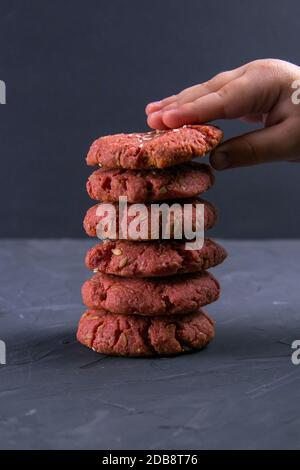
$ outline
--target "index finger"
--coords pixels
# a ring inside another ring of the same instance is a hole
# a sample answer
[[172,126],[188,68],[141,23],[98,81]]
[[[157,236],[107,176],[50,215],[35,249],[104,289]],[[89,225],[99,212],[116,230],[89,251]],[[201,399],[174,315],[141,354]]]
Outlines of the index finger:
[[227,119],[238,118],[251,114],[266,113],[272,108],[278,97],[278,93],[279,83],[270,85],[271,76],[266,76],[262,78],[257,71],[251,72],[251,71],[243,74],[217,90],[202,96],[193,102],[186,103],[176,108],[170,110],[162,111],[161,118],[163,125],[170,128],[179,127],[186,124],[198,123],[227,118]]

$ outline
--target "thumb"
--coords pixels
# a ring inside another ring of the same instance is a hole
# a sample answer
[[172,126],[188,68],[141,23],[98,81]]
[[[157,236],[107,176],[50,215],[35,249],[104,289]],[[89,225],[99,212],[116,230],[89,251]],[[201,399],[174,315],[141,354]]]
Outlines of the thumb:
[[211,153],[210,160],[211,165],[217,170],[222,170],[236,167],[253,165],[275,161],[294,159],[299,157],[300,149],[298,132],[287,119],[286,121],[268,128],[248,133],[238,137],[230,139],[219,146]]

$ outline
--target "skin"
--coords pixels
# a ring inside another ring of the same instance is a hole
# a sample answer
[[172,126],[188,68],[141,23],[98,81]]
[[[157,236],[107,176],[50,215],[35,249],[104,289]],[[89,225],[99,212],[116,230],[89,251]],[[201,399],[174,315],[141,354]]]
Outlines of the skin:
[[218,146],[212,153],[210,157],[210,162],[215,169],[220,170],[237,167],[277,161],[300,161],[300,105],[292,101],[292,94],[300,102],[300,67],[284,61],[275,59],[266,59],[251,62],[233,70],[220,73],[208,81],[185,89],[176,95],[170,96],[158,102],[149,103],[146,108],[148,126],[157,129],[177,128],[185,124],[193,124],[206,122],[218,119],[229,119],[238,118],[248,122],[262,123],[262,128],[230,139]]

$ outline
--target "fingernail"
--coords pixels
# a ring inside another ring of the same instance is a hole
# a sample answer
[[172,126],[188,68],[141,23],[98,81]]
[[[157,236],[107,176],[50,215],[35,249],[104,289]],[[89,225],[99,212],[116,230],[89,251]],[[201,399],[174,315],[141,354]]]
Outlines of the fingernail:
[[159,109],[159,111],[152,112],[151,114],[151,118],[153,118],[154,116],[154,118],[162,114],[162,113]]
[[149,103],[147,107],[150,108],[154,107],[161,106],[161,101],[157,101]]
[[223,170],[229,167],[229,161],[227,153],[218,151],[216,152],[214,152],[211,156],[211,163],[214,168],[218,170]]

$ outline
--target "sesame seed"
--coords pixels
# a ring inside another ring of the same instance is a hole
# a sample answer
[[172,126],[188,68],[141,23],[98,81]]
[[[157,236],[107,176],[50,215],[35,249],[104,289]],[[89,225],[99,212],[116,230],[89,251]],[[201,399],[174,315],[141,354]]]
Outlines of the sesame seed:
[[128,258],[127,257],[123,257],[125,258],[122,258],[119,264],[119,268],[123,268],[127,263],[128,262]]
[[159,194],[163,194],[167,193],[167,188],[164,186],[162,186],[159,190]]
[[115,248],[116,249],[112,249],[111,251],[114,255],[118,256],[122,254],[122,250],[121,249]]

